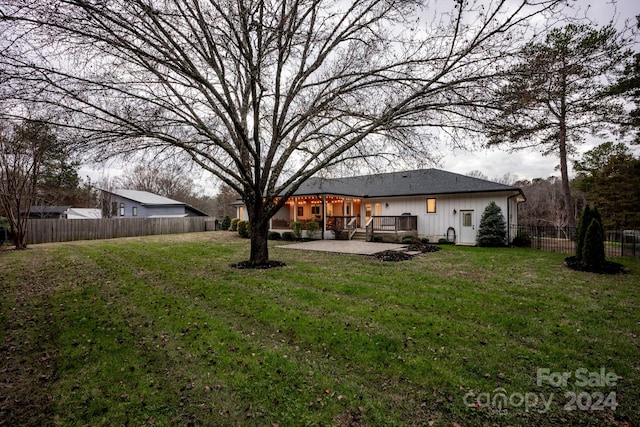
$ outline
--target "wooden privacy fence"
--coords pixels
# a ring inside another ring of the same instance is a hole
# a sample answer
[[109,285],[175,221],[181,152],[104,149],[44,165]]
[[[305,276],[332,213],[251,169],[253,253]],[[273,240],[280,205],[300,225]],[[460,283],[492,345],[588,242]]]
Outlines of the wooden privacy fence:
[[213,230],[214,219],[210,217],[187,217],[183,218],[114,218],[92,219],[40,219],[28,221],[28,232],[27,236],[28,244],[63,242],[81,240],[92,240],[153,235],[186,233]]

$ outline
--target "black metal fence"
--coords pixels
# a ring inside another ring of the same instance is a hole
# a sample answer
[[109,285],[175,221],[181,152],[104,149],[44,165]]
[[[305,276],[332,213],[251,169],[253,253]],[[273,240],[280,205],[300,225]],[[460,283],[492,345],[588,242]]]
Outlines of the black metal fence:
[[[525,246],[537,249],[571,254],[575,254],[575,245],[576,227],[532,226],[523,226],[521,225],[512,227],[511,232],[512,243],[517,246]],[[635,257],[640,257],[640,230],[605,230],[605,255],[608,257],[620,257],[624,256]]]

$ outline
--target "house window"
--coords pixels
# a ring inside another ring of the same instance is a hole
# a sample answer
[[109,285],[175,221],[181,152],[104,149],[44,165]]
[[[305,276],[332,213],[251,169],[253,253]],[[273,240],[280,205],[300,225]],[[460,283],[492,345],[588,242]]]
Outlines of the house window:
[[300,206],[297,209],[297,216],[301,217],[304,216],[304,207]]
[[436,198],[428,198],[426,199],[427,203],[427,213],[436,213]]
[[465,227],[471,227],[472,225],[472,213],[468,212],[464,212],[462,215],[462,220],[463,224],[461,224]]
[[132,216],[134,216],[134,217],[138,215],[138,211],[136,206],[132,207]]
[[125,216],[125,205],[126,204],[122,203],[120,205],[120,216]]
[[312,205],[311,210],[312,215],[320,215],[320,206],[313,206]]

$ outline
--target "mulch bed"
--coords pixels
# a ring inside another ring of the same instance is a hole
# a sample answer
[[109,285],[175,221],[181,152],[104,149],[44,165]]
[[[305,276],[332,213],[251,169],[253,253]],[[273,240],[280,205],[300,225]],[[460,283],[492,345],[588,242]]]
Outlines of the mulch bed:
[[408,260],[412,258],[413,256],[404,252],[395,250],[388,250],[379,252],[369,256],[370,257],[382,261],[390,261],[395,262]]
[[426,253],[439,251],[441,249],[438,246],[429,244],[418,243],[408,245],[406,250],[402,251],[396,250],[388,250],[376,253],[368,257],[375,259],[383,261],[387,261],[396,262],[408,260],[412,259],[413,255],[406,253],[405,251],[412,252],[417,252]]
[[418,243],[416,244],[410,244],[407,249],[409,251],[418,251],[424,253],[436,252],[442,249],[439,246],[430,244]]
[[230,264],[232,268],[241,269],[267,269],[286,266],[286,263],[279,261],[270,261],[263,263],[256,263],[249,261],[245,261],[234,264]]
[[591,272],[601,274],[616,274],[627,273],[623,265],[615,262],[609,261],[605,261],[604,265],[599,269],[593,269],[583,264],[582,261],[575,256],[565,258],[565,265],[569,268],[578,271]]

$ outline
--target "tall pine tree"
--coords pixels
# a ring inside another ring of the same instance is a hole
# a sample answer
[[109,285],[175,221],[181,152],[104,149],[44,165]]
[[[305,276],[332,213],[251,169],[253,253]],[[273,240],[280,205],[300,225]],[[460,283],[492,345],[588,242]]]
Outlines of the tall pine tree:
[[624,50],[620,34],[611,26],[595,29],[585,25],[570,24],[562,28],[552,29],[543,43],[534,42],[527,44],[521,53],[521,62],[510,70],[506,83],[496,92],[495,107],[499,113],[486,123],[486,132],[490,139],[490,144],[509,144],[512,149],[522,149],[539,148],[543,154],[557,156],[560,168],[565,208],[570,226],[576,224],[568,172],[568,162],[571,155],[587,134],[598,134],[608,130],[614,131],[625,115],[622,101],[613,96],[603,97],[606,78],[620,72],[631,52]]

